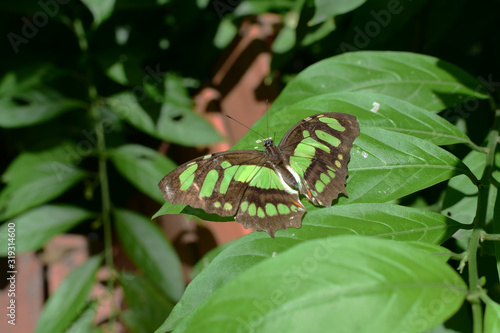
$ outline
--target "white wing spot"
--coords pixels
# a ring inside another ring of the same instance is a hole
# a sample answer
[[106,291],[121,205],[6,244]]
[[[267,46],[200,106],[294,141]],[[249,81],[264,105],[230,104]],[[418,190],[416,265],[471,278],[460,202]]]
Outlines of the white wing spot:
[[263,141],[259,139],[260,140],[256,140],[256,143],[261,143]]
[[373,108],[369,111],[376,113],[377,113],[380,107],[380,104],[377,102],[373,102]]
[[259,147],[257,146],[255,147],[253,148],[255,149],[259,149]]
[[273,259],[277,254],[277,253],[275,250],[272,254]]
[[369,156],[368,153],[367,153],[364,151],[361,153],[364,158],[367,158]]
[[204,160],[208,159],[213,155],[211,154],[207,155],[206,154],[203,158]]

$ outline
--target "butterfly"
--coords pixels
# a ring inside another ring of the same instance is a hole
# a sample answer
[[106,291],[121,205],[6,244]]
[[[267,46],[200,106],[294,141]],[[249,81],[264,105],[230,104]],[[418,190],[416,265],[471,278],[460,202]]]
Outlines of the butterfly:
[[345,188],[350,151],[354,141],[359,134],[359,125],[355,116],[349,114],[332,112],[318,114],[306,117],[293,126],[284,136],[277,147],[271,137],[263,140],[264,151],[246,150],[226,151],[203,156],[183,164],[165,176],[158,185],[165,199],[173,204],[184,204],[223,216],[235,216],[235,221],[247,228],[267,231],[273,239],[276,230],[292,227],[300,228],[302,218],[306,210],[300,199],[299,194],[303,195],[315,205],[330,206],[340,193],[347,195]]

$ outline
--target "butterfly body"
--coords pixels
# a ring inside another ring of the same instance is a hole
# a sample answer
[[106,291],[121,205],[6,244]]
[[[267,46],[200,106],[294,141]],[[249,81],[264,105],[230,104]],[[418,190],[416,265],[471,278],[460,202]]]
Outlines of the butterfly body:
[[239,150],[210,154],[185,163],[164,177],[159,185],[165,199],[174,204],[184,204],[223,216],[234,216],[235,220],[247,228],[267,231],[273,238],[275,230],[301,226],[302,217],[306,210],[300,201],[299,194],[303,194],[315,205],[330,206],[339,193],[347,194],[344,187],[347,175],[347,166],[353,141],[359,134],[359,126],[354,116],[341,113],[324,113],[305,118],[290,129],[285,135],[277,147],[271,138],[263,140],[265,151]]

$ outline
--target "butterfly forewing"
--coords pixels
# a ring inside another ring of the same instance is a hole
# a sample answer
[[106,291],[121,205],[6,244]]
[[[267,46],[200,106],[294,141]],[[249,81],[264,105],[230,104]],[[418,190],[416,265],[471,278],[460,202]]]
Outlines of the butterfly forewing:
[[159,185],[165,199],[174,204],[188,204],[193,207],[202,209],[209,213],[215,213],[221,216],[235,216],[235,220],[247,228],[259,230],[265,230],[274,237],[274,231],[278,229],[285,229],[291,226],[300,227],[301,219],[305,211],[299,200],[298,191],[289,187],[267,161],[265,152],[259,151],[231,151],[204,156],[184,164],[165,176]]
[[285,159],[302,180],[300,190],[312,203],[331,207],[332,200],[336,199],[339,193],[347,194],[345,188],[347,173],[347,165],[350,159],[350,152],[354,140],[359,134],[359,125],[354,116],[342,113],[324,113],[308,117],[302,120],[286,133],[278,147]]
[[253,173],[257,172],[265,162],[265,157],[263,151],[249,151],[243,150],[218,153],[204,156],[191,161],[180,166],[164,177],[159,185],[165,199],[174,204],[187,204],[196,208],[201,208],[209,213],[215,213],[221,216],[235,216],[239,207],[239,203]]

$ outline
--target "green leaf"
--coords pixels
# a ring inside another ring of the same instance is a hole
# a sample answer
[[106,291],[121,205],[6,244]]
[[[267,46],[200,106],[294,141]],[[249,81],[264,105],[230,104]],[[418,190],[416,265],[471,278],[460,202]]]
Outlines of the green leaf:
[[99,303],[96,299],[87,304],[86,308],[76,321],[72,324],[70,328],[65,331],[65,333],[86,333],[93,332],[93,325],[94,319],[97,313]]
[[38,152],[24,152],[17,156],[15,160],[11,163],[2,177],[2,181],[7,183],[0,193],[0,220],[5,220],[13,217],[27,210],[52,200],[59,196],[84,178],[85,172],[73,166],[74,161],[80,157],[76,152],[75,146],[70,144],[63,144],[51,149]]
[[88,8],[91,12],[94,18],[93,25],[96,27],[109,18],[113,12],[115,4],[115,0],[81,0]]
[[72,271],[64,280],[55,292],[49,298],[44,307],[36,328],[35,333],[53,333],[64,332],[68,327],[78,316],[84,307],[92,289],[97,271],[101,263],[101,258],[97,255],[88,260],[82,265]]
[[124,292],[126,302],[129,308],[120,313],[120,318],[131,332],[138,333],[149,333],[154,331],[162,322],[172,309],[174,305],[158,287],[150,281],[147,277],[143,277],[133,273],[123,272],[119,276],[120,283]]
[[486,307],[484,321],[484,332],[487,333],[494,333],[500,331],[500,304],[497,303],[493,301],[489,301],[491,302],[487,302]]
[[[445,250],[438,247],[424,249],[414,244],[354,236],[339,236],[306,242],[272,258],[258,264],[228,283],[216,292],[186,321],[176,328],[176,333],[189,332],[231,332],[244,331],[273,332],[305,331],[325,332],[339,326],[345,332],[367,331],[374,332],[418,332],[430,328],[443,321],[459,309],[467,293],[467,287],[455,270],[434,255]],[[440,311],[428,311],[430,305],[438,302]],[[385,311],[372,311],[382,307]]]
[[[493,204],[494,213],[494,217],[493,215],[494,220],[493,221],[500,221],[500,196],[497,188],[497,193],[496,198]],[[494,242],[494,250],[496,261],[496,262],[497,273],[500,278],[500,243],[498,242]],[[496,223],[492,223],[493,231],[495,233],[500,233],[500,224],[497,222]]]
[[273,105],[271,112],[292,104],[309,97],[333,92],[352,91],[375,92],[402,99],[428,110],[437,111],[464,102],[464,98],[489,98],[486,94],[482,93],[482,85],[477,80],[461,69],[440,59],[423,55],[404,52],[392,52],[362,51],[360,52],[346,53],[323,60],[306,68],[292,81],[285,88]]
[[215,33],[213,44],[219,49],[225,49],[231,42],[238,33],[238,29],[234,22],[228,17],[224,17],[218,26],[216,34]]
[[120,209],[115,211],[116,226],[119,238],[126,252],[136,266],[142,270],[146,276],[156,283],[172,300],[177,301],[181,298],[185,287],[179,259],[174,249],[165,237],[162,231],[149,220],[141,215],[125,210]]
[[195,216],[203,220],[214,221],[221,222],[234,221],[234,217],[223,217],[216,214],[210,214],[201,209],[193,208],[188,205],[174,205],[167,201],[162,206],[154,215],[151,219],[154,219],[159,216],[169,214],[183,214]]
[[303,47],[311,47],[315,43],[326,37],[332,33],[336,28],[335,23],[333,19],[330,19],[317,26],[309,28],[299,44]]
[[7,256],[8,236],[8,230],[11,224],[15,224],[16,246],[16,252],[21,253],[31,251],[35,251],[43,247],[45,243],[55,235],[66,232],[81,222],[91,217],[92,213],[84,209],[75,206],[59,205],[45,205],[31,210],[0,226],[0,256]]
[[168,141],[178,143],[187,146],[207,145],[213,143],[221,141],[222,137],[206,119],[193,110],[193,103],[183,82],[181,77],[169,73],[165,78],[165,98],[160,111],[157,126],[158,132],[163,139]]
[[55,90],[43,85],[43,80],[47,73],[51,68],[46,66],[19,82],[18,75],[12,71],[6,74],[0,84],[0,127],[11,128],[17,128],[35,125],[45,122],[71,109],[84,108],[85,104],[83,102],[65,97]]
[[[254,232],[235,241],[212,260],[209,256],[210,264],[189,284],[181,300],[165,323],[165,328],[173,329],[179,321],[193,311],[216,290],[232,279],[256,264],[283,252],[307,240],[315,239],[348,234],[387,238],[404,241],[417,241],[436,244],[444,242],[458,229],[460,225],[440,214],[408,207],[386,204],[353,204],[349,205],[340,205],[312,210],[307,207],[308,211],[304,218],[301,229],[292,228],[285,230],[277,230],[275,239],[271,239],[267,234],[260,232]],[[206,262],[204,257],[201,262]]]
[[[435,114],[405,101],[382,94],[359,92],[342,92],[338,93],[330,93],[305,99],[288,107],[272,113],[269,117],[270,129],[280,137],[298,121],[314,114],[328,112],[339,112],[348,113],[356,116],[360,124],[399,132],[415,136],[438,145],[447,145],[461,143],[472,145],[471,141],[465,134],[452,124]],[[265,131],[266,119],[262,118],[253,128],[259,132]],[[252,145],[249,134],[239,146],[240,148],[244,144]]]
[[271,47],[274,54],[284,54],[290,51],[295,46],[296,42],[296,32],[295,27],[290,27],[285,25],[279,32],[276,38]]
[[[471,224],[476,214],[477,202],[477,197],[478,187],[472,183],[468,177],[461,175],[450,180],[446,189],[442,207],[442,213],[451,217],[464,224]],[[463,163],[468,166],[472,173],[479,179],[484,169],[486,160],[486,154],[475,151],[471,151],[463,160]],[[496,190],[492,187],[490,187],[487,211],[487,220],[492,221],[494,212],[493,205],[496,198]],[[500,158],[500,151],[496,155]],[[500,173],[498,170],[496,174]]]
[[469,169],[458,158],[441,148],[423,140],[404,134],[388,131],[374,127],[362,127],[360,135],[355,142],[351,155],[351,160],[349,164],[349,176],[346,187],[350,198],[343,197],[339,198],[339,203],[368,202],[386,202],[400,198],[461,174],[472,175]]
[[[166,78],[164,83],[166,92],[162,104],[146,103],[140,104],[132,93],[128,92],[118,94],[108,98],[108,103],[113,110],[117,113],[120,118],[126,121],[140,130],[156,138],[179,144],[186,146],[193,146],[206,145],[221,141],[222,137],[208,121],[204,117],[193,110],[192,102],[181,78],[171,74],[164,77]],[[154,115],[156,109],[160,108],[159,115]]]
[[367,1],[365,0],[354,0],[356,1],[348,0],[339,0],[335,1],[327,0],[314,0],[315,8],[315,13],[312,19],[308,23],[308,25],[314,25],[325,21],[336,16],[349,12],[357,8]]
[[132,184],[143,193],[163,204],[164,199],[157,185],[165,175],[176,167],[176,164],[168,158],[154,150],[147,147],[135,144],[127,144],[119,147],[110,151],[111,160],[114,164],[119,172]]
[[207,268],[212,261],[223,251],[228,247],[231,246],[233,241],[229,241],[229,242],[219,245],[215,248],[211,250],[202,257],[195,265],[192,269],[189,274],[190,278],[193,279],[206,268]]

